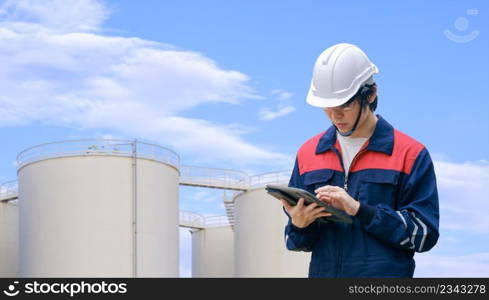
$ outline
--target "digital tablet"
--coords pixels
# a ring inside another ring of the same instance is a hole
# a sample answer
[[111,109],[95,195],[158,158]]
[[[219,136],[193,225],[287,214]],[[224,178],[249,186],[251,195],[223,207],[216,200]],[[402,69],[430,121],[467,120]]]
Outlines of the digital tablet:
[[304,198],[305,205],[315,203],[325,208],[325,211],[331,213],[333,216],[319,218],[319,221],[325,223],[328,221],[341,222],[351,224],[352,222],[351,218],[344,212],[332,206],[331,206],[320,200],[313,194],[307,191],[302,189],[278,185],[268,184],[266,187],[266,191],[271,195],[278,199],[283,199],[291,205],[295,206],[300,198]]

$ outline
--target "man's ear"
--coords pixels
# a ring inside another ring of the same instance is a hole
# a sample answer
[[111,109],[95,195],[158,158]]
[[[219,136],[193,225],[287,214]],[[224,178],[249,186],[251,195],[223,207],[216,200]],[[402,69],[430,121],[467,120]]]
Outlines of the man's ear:
[[368,102],[369,104],[373,102],[374,102],[375,99],[377,95],[377,88],[374,84],[371,88],[372,91],[368,98]]

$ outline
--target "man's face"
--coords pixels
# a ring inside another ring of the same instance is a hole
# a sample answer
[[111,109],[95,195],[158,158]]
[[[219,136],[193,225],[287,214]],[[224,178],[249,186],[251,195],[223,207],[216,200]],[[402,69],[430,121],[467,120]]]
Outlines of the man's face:
[[[359,101],[357,99],[348,102],[342,106],[327,108],[323,109],[328,117],[341,133],[346,133],[352,129],[354,125],[360,109]],[[366,118],[366,114],[362,114],[361,119],[360,117],[359,125],[363,123],[364,119]]]

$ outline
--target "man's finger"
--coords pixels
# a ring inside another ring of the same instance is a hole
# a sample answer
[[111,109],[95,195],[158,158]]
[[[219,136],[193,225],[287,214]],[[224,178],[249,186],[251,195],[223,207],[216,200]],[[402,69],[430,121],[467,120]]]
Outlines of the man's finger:
[[325,212],[325,208],[321,206],[319,206],[310,212],[312,213],[310,214],[314,215],[324,212]]
[[317,203],[312,203],[308,205],[307,205],[305,210],[306,212],[310,212],[314,210],[318,205]]
[[336,199],[341,198],[342,196],[342,194],[338,191],[330,191],[326,192],[319,192],[317,196],[315,197],[319,198]]
[[289,212],[292,208],[292,207],[286,200],[282,199],[279,201],[281,201],[287,212]]
[[315,190],[315,192],[316,194],[320,192],[335,192],[343,189],[337,186],[327,185],[325,185]]
[[315,192],[316,194],[320,192],[324,192],[331,191],[335,190],[335,186],[327,185],[320,187],[315,190]]
[[319,197],[318,198],[318,199],[325,203],[328,203],[331,199],[329,197],[321,196]]
[[318,193],[317,193],[316,197],[319,198],[330,198],[330,196],[331,192],[320,192]]
[[296,206],[300,209],[302,209],[304,205],[304,198],[300,198],[299,201],[298,201]]
[[332,216],[332,213],[324,212],[322,213],[317,214],[316,218],[324,217],[328,217]]

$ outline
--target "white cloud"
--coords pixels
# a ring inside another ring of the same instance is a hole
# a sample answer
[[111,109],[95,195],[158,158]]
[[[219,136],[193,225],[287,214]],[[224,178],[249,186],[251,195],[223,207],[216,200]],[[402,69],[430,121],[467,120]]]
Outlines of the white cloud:
[[273,89],[271,93],[276,96],[277,99],[282,100],[286,100],[291,98],[294,94],[290,92],[288,92],[284,90],[278,89]]
[[269,121],[289,114],[295,111],[295,107],[291,105],[287,105],[286,103],[291,101],[285,101],[291,98],[293,94],[284,90],[279,89],[275,89],[270,92],[275,96],[274,97],[282,102],[277,105],[275,111],[268,107],[262,109],[258,113],[258,118],[261,120]]
[[416,254],[416,268],[414,276],[417,277],[489,277],[489,252],[483,252],[474,254],[453,256],[441,255],[436,255],[428,253],[424,254]]
[[487,201],[487,187],[489,183],[489,164],[481,162],[476,162],[456,163],[440,161],[434,161],[435,170],[437,177],[437,182],[439,194],[440,210],[440,228],[446,230],[464,231],[485,234],[489,233],[489,218],[487,218],[487,211],[489,211],[489,201]]
[[7,22],[12,26],[22,26],[40,24],[46,29],[58,31],[93,31],[99,29],[103,22],[106,20],[110,13],[109,9],[101,1],[93,0],[41,0],[6,0],[0,7],[0,18]]
[[267,121],[275,119],[279,117],[284,116],[293,112],[295,109],[294,107],[289,105],[290,106],[286,106],[280,107],[276,111],[272,111],[268,108],[264,108],[260,110],[258,115],[260,120],[265,120]]
[[196,52],[176,50],[168,45],[136,38],[104,36],[92,31],[100,28],[110,11],[101,2],[93,0],[67,1],[61,0],[44,1],[42,5],[33,1],[7,1],[0,7],[0,14],[3,20],[0,24],[0,87],[0,126],[24,125],[35,121],[52,125],[97,129],[117,130],[116,134],[140,137],[157,141],[174,148],[183,155],[201,157],[215,162],[221,160],[242,164],[269,161],[277,162],[287,159],[286,155],[246,142],[242,135],[252,130],[236,123],[229,125],[217,124],[207,120],[186,118],[180,116],[182,112],[207,103],[236,105],[248,99],[260,98],[249,84],[249,77],[238,71],[221,69],[214,61]]
[[[485,161],[458,163],[438,160],[434,160],[439,195],[440,213],[440,239],[434,249],[426,253],[419,253],[415,254],[416,266],[415,277],[489,277],[489,254],[486,242],[489,231],[489,222],[487,216],[489,205],[486,194],[486,189],[489,182],[489,166]],[[445,155],[434,155],[439,159],[450,159]]]

